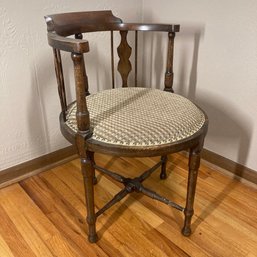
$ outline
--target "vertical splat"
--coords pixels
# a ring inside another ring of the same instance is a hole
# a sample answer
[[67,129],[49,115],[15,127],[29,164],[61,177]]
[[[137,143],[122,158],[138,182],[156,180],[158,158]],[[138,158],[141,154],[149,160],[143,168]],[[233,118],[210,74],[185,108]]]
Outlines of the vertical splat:
[[[83,71],[83,75],[85,82],[85,94],[86,96],[90,95],[88,87],[88,78],[86,73],[86,69],[84,60],[84,56],[82,54],[82,61],[83,69],[82,67]],[[83,36],[80,32],[79,34],[75,34],[75,38],[78,39],[83,39]]]
[[66,116],[67,106],[65,89],[63,72],[61,56],[60,51],[61,50],[53,48],[54,58],[55,69],[57,81],[58,87],[58,91],[61,105],[62,113],[64,121],[66,120]]
[[135,87],[137,87],[137,76],[138,66],[137,62],[138,56],[138,31],[135,31]]
[[113,39],[114,41],[113,36],[113,31],[111,31],[111,64],[112,80],[112,86],[113,90],[115,87],[114,72],[114,52]]
[[128,31],[120,31],[121,36],[121,40],[120,44],[117,49],[118,53],[118,55],[120,58],[119,62],[118,63],[118,70],[121,75],[122,81],[122,87],[126,87],[128,86],[127,83],[128,76],[130,72],[132,69],[131,63],[129,59],[131,55],[132,49],[129,45],[127,41],[127,35]]
[[174,43],[175,33],[173,32],[169,32],[168,35],[168,47],[167,62],[165,76],[165,86],[164,91],[172,92],[172,93],[174,92],[173,87],[173,76],[174,78],[173,69],[173,63],[174,47]]

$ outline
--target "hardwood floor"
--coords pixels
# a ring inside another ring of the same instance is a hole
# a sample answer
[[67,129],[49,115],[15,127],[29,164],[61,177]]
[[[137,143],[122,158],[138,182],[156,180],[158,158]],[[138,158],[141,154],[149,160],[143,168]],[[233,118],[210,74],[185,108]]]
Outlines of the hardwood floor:
[[[234,257],[243,256],[257,256],[257,188],[251,187],[224,175],[204,163],[200,166],[195,205],[195,213],[192,223],[193,234],[188,238],[182,236],[180,232],[183,222],[183,213],[161,203],[136,193],[132,194],[100,216],[97,221],[97,230],[100,239],[97,244],[91,244],[87,242],[83,181],[79,166],[79,160],[75,160],[58,167],[7,187],[0,190],[0,257],[15,256],[31,257],[36,256],[68,256],[109,256],[113,257],[128,256],[226,256]],[[169,157],[168,170],[168,178],[164,181],[159,179],[159,171],[155,172],[144,184],[149,187],[179,204],[184,205],[185,201],[187,170],[187,160],[184,156],[177,154]],[[110,156],[96,155],[96,163],[115,171],[119,170],[123,175],[134,176],[156,163],[157,158],[150,158],[132,159],[126,158],[118,159]],[[96,209],[100,209],[122,186],[97,172],[98,182],[95,188]]]

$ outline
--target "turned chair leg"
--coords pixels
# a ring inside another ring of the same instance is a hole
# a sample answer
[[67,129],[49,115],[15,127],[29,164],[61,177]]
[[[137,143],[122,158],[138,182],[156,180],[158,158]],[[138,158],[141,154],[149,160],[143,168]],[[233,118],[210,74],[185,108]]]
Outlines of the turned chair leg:
[[202,149],[202,145],[200,146],[198,145],[197,147],[190,149],[189,160],[189,171],[188,178],[187,193],[186,206],[184,212],[185,217],[184,226],[182,230],[182,234],[185,236],[190,236],[191,232],[191,220],[194,213],[194,209],[193,209],[195,194],[197,180],[199,165],[200,167],[200,154]]
[[161,168],[160,179],[164,180],[165,179],[167,178],[166,168],[167,160],[168,159],[166,155],[164,156],[162,156],[161,159],[162,163]]
[[85,191],[86,201],[87,213],[88,233],[88,238],[89,242],[94,243],[98,240],[98,238],[96,232],[96,218],[94,204],[94,165],[93,157],[94,153],[92,152],[87,152],[87,154],[86,158],[81,158],[81,164],[82,172],[84,180]]
[[94,165],[95,165],[94,152],[91,152],[91,156],[92,154],[91,159],[93,167],[93,184],[96,185],[97,183],[97,178],[95,174],[95,170]]

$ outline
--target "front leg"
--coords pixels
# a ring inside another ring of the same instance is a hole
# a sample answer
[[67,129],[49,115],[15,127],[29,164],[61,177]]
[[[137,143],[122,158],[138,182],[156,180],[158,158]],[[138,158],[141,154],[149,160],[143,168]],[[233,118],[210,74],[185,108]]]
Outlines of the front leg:
[[94,152],[90,152],[91,154],[91,162],[93,166],[93,184],[96,185],[97,183],[97,178],[95,174],[95,165]]
[[189,162],[189,171],[188,178],[187,193],[186,206],[184,211],[185,217],[184,226],[182,230],[182,234],[185,236],[189,236],[191,233],[191,220],[194,213],[194,209],[193,209],[195,194],[197,180],[199,165],[200,167],[200,154],[202,149],[202,145],[201,143],[197,145],[197,146],[190,149]]
[[94,171],[93,152],[87,152],[86,158],[81,158],[81,167],[84,180],[85,193],[86,199],[87,213],[88,233],[88,238],[89,242],[94,243],[98,240],[98,238],[96,232],[96,219],[94,201]]

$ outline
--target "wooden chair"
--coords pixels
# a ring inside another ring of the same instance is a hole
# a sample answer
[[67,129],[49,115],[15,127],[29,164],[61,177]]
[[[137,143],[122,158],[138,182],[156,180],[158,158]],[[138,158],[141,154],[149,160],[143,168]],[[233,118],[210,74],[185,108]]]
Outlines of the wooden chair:
[[[152,198],[184,212],[185,216],[184,226],[182,230],[183,235],[187,236],[191,235],[191,222],[198,170],[200,162],[200,155],[208,125],[208,119],[204,112],[186,98],[173,93],[173,54],[175,33],[179,31],[180,25],[123,23],[121,19],[114,16],[111,11],[96,11],[94,12],[86,12],[68,13],[49,15],[45,17],[48,31],[48,42],[53,49],[55,68],[61,105],[60,123],[61,131],[65,138],[76,146],[81,160],[81,168],[84,179],[87,211],[88,235],[89,241],[93,243],[97,241],[97,237],[95,224],[97,217],[117,202],[133,191],[140,192]],[[137,87],[138,33],[143,33],[151,31],[159,31],[167,33],[167,40],[168,46],[164,90]],[[143,186],[142,182],[152,174],[157,168],[161,167],[160,179],[166,179],[166,163],[168,154],[189,149],[189,169],[186,204],[184,208],[149,189]],[[112,89],[106,90],[90,95],[83,54],[89,52],[89,42],[83,39],[82,33],[100,32],[98,31],[109,31],[111,40],[110,47],[111,54],[110,69],[112,76]],[[97,165],[94,160],[94,152],[110,154],[116,156],[142,157],[151,156],[161,156],[160,161],[150,169],[135,178],[127,178]],[[101,209],[95,212],[94,203],[94,184],[96,184],[95,169],[124,184],[124,188],[109,202]],[[74,67],[76,101],[68,105],[66,99],[63,70],[62,66],[61,51],[70,52]],[[133,31],[135,35],[135,84],[128,88],[128,76],[131,70],[130,56],[132,50],[128,43],[127,38],[128,31]],[[121,42],[117,49],[119,60],[117,68],[122,78],[122,87],[117,88],[115,85],[114,72],[115,74],[113,34],[120,32]],[[76,38],[70,38],[72,34]]]

